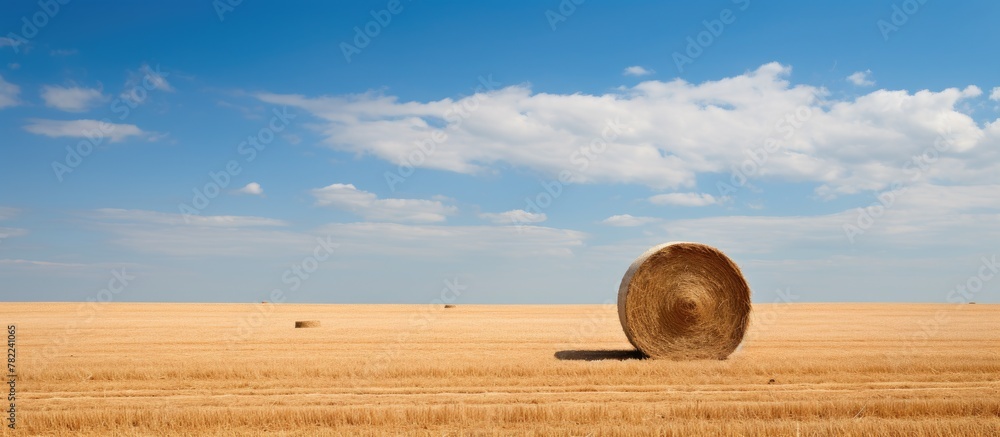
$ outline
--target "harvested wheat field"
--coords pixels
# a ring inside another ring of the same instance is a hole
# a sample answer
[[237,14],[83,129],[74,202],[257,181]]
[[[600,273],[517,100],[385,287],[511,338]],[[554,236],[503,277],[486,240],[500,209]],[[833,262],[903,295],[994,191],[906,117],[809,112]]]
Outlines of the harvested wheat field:
[[[614,305],[506,306],[464,304],[446,311],[438,305],[112,304],[90,308],[76,304],[0,303],[0,323],[16,324],[19,377],[17,435],[235,435],[269,433],[277,435],[789,435],[1000,435],[1000,305],[868,304],[754,304],[751,326],[741,347],[726,360],[679,361],[638,359],[621,329]],[[313,329],[294,329],[294,321],[321,321]],[[16,435],[4,426],[4,435]]]

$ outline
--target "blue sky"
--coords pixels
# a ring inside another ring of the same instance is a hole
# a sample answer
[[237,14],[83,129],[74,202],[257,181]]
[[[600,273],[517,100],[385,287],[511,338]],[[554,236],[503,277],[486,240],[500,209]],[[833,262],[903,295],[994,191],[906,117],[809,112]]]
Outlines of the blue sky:
[[995,2],[807,2],[709,1],[686,6],[648,2],[389,2],[103,2],[54,0],[7,5],[0,19],[0,250],[0,300],[252,302],[278,297],[289,302],[431,302],[451,285],[464,303],[600,303],[612,298],[630,261],[652,245],[668,241],[698,241],[722,248],[745,270],[757,300],[836,301],[1000,302],[1000,280],[993,281],[1000,238],[1000,59],[989,54],[1000,36]]

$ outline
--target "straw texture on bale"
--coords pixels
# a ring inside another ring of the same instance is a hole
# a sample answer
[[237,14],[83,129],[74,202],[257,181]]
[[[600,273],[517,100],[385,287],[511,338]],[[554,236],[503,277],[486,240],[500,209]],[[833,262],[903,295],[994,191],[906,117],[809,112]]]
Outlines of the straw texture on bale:
[[624,331],[631,344],[650,357],[678,359],[725,359],[740,345],[748,326],[751,307],[750,289],[738,266],[718,249],[700,243],[674,242],[653,247],[636,259],[623,277],[618,294],[618,315]]
[[296,321],[295,324],[295,328],[306,328],[319,327],[320,325],[320,321]]

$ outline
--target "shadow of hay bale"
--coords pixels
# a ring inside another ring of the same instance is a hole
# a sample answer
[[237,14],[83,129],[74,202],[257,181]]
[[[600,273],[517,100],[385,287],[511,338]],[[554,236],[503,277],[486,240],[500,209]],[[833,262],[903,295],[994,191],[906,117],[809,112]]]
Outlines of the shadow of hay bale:
[[645,359],[648,357],[640,351],[636,350],[565,350],[554,353],[555,358],[562,360],[579,360],[588,361],[611,360],[622,360]]
[[320,325],[320,321],[296,321],[295,324],[295,328],[308,328],[319,327]]

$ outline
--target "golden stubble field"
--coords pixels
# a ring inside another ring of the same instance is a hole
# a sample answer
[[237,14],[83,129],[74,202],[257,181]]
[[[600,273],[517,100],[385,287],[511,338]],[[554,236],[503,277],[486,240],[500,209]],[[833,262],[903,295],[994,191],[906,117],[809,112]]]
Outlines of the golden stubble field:
[[[0,303],[0,324],[17,324],[18,379],[17,431],[4,427],[3,435],[479,435],[1000,435],[1000,305],[862,304],[755,304],[754,321],[742,348],[725,361],[667,361],[634,359],[611,305],[520,306],[463,305],[450,309],[421,305],[126,304]],[[296,320],[321,320],[319,328],[293,329]]]

